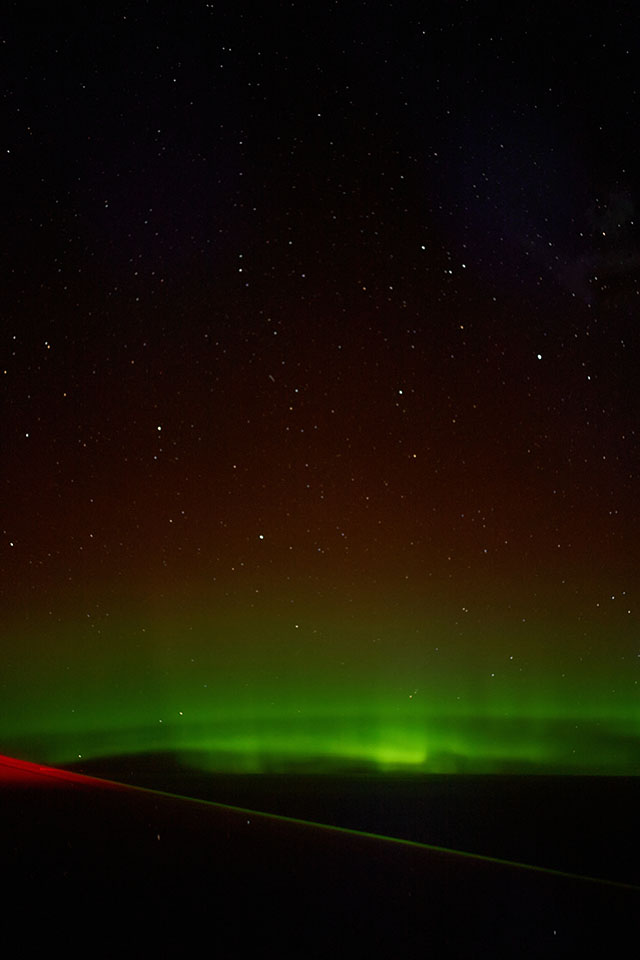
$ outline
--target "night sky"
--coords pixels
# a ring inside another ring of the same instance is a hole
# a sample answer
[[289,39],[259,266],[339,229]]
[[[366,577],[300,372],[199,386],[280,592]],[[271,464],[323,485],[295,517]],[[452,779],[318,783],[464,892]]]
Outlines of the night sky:
[[637,773],[640,769],[640,694],[638,464],[640,265],[639,15],[629,3],[604,4],[591,13],[570,3],[378,3],[64,3],[43,21],[28,5],[14,4],[2,26],[2,342],[0,751],[47,763],[162,750],[210,770],[374,769],[380,771]]

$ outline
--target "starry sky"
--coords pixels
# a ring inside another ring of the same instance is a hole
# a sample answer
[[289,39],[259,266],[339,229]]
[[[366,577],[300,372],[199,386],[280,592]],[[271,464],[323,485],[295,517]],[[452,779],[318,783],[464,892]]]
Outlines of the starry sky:
[[245,770],[360,768],[428,772],[639,772],[640,700],[637,329],[640,301],[638,13],[616,2],[576,17],[572,5],[473,3],[183,3],[64,4],[46,24],[26,5],[15,5],[2,26],[2,396],[0,594],[0,741],[5,751],[43,762],[171,750],[199,768]]

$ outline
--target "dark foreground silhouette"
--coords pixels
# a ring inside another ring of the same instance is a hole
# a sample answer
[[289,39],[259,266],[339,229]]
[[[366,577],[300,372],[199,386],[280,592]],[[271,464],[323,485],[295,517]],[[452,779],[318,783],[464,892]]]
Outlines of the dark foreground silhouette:
[[[640,932],[640,887],[589,880],[361,833],[146,790],[6,759],[0,763],[0,842],[6,884],[4,936],[31,949],[60,943],[73,950],[116,949],[122,954],[197,956],[204,951],[226,957],[261,956],[275,950],[280,957],[402,956],[419,948],[424,956],[566,956],[570,953],[624,955],[623,945]],[[316,808],[322,802],[316,777]],[[256,784],[248,795],[258,800]],[[600,825],[594,817],[593,832],[596,836]]]

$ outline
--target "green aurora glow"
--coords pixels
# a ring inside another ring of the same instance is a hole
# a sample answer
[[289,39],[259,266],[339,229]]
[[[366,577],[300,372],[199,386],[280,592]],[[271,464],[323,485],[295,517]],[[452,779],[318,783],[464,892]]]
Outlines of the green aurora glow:
[[[633,675],[613,677],[595,660],[564,678],[553,658],[541,659],[538,638],[536,660],[528,661],[521,644],[519,656],[504,654],[504,642],[454,660],[435,648],[427,658],[406,624],[352,625],[348,631],[337,618],[331,622],[301,617],[287,626],[280,617],[242,616],[238,611],[222,619],[203,614],[188,624],[104,618],[98,631],[81,623],[41,624],[27,636],[23,632],[17,641],[14,671],[5,675],[3,742],[25,757],[56,764],[97,757],[171,751],[201,770],[245,772],[368,770],[411,773],[636,773],[639,768],[637,688]],[[445,620],[431,627],[436,638],[446,635]],[[16,654],[28,647],[29,660]]]
[[246,17],[241,4],[138,4],[135,18],[87,3],[43,25],[14,3],[5,88],[11,94],[3,154],[5,184],[0,460],[3,518],[0,542],[0,751],[45,763],[168,751],[201,770],[639,774],[640,768],[640,513],[638,509],[640,154],[626,105],[637,100],[637,78],[617,16],[567,16],[551,28],[544,15],[470,15],[464,3],[443,5],[327,4],[316,19],[303,4],[264,4],[260,16]]

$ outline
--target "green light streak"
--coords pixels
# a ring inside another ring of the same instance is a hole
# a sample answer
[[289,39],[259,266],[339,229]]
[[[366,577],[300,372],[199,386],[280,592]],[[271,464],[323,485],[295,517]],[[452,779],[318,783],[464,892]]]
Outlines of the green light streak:
[[[347,624],[293,616],[261,620],[236,613],[225,618],[202,614],[188,625],[145,617],[103,621],[98,634],[79,621],[23,627],[7,641],[0,733],[2,749],[44,763],[170,750],[205,771],[333,771],[347,768],[410,773],[640,773],[640,711],[636,676],[623,664],[615,677],[600,664],[579,663],[566,677],[552,660],[541,655],[523,668],[495,644],[464,656],[425,654],[424,638],[417,642],[408,626]],[[446,627],[435,623],[432,628],[438,642]]]
[[[208,772],[335,772],[348,769],[379,772],[430,773],[523,773],[532,772],[633,774],[638,772],[638,742],[633,730],[615,721],[592,723],[522,717],[508,720],[440,715],[389,716],[382,711],[368,715],[330,714],[284,715],[263,712],[255,717],[221,719],[213,715],[208,722],[188,723],[181,718],[151,726],[129,727],[104,713],[102,727],[51,730],[31,737],[30,752],[41,762],[64,764],[76,759],[170,751],[178,755],[186,765]],[[7,740],[22,756],[24,741],[19,737]]]

